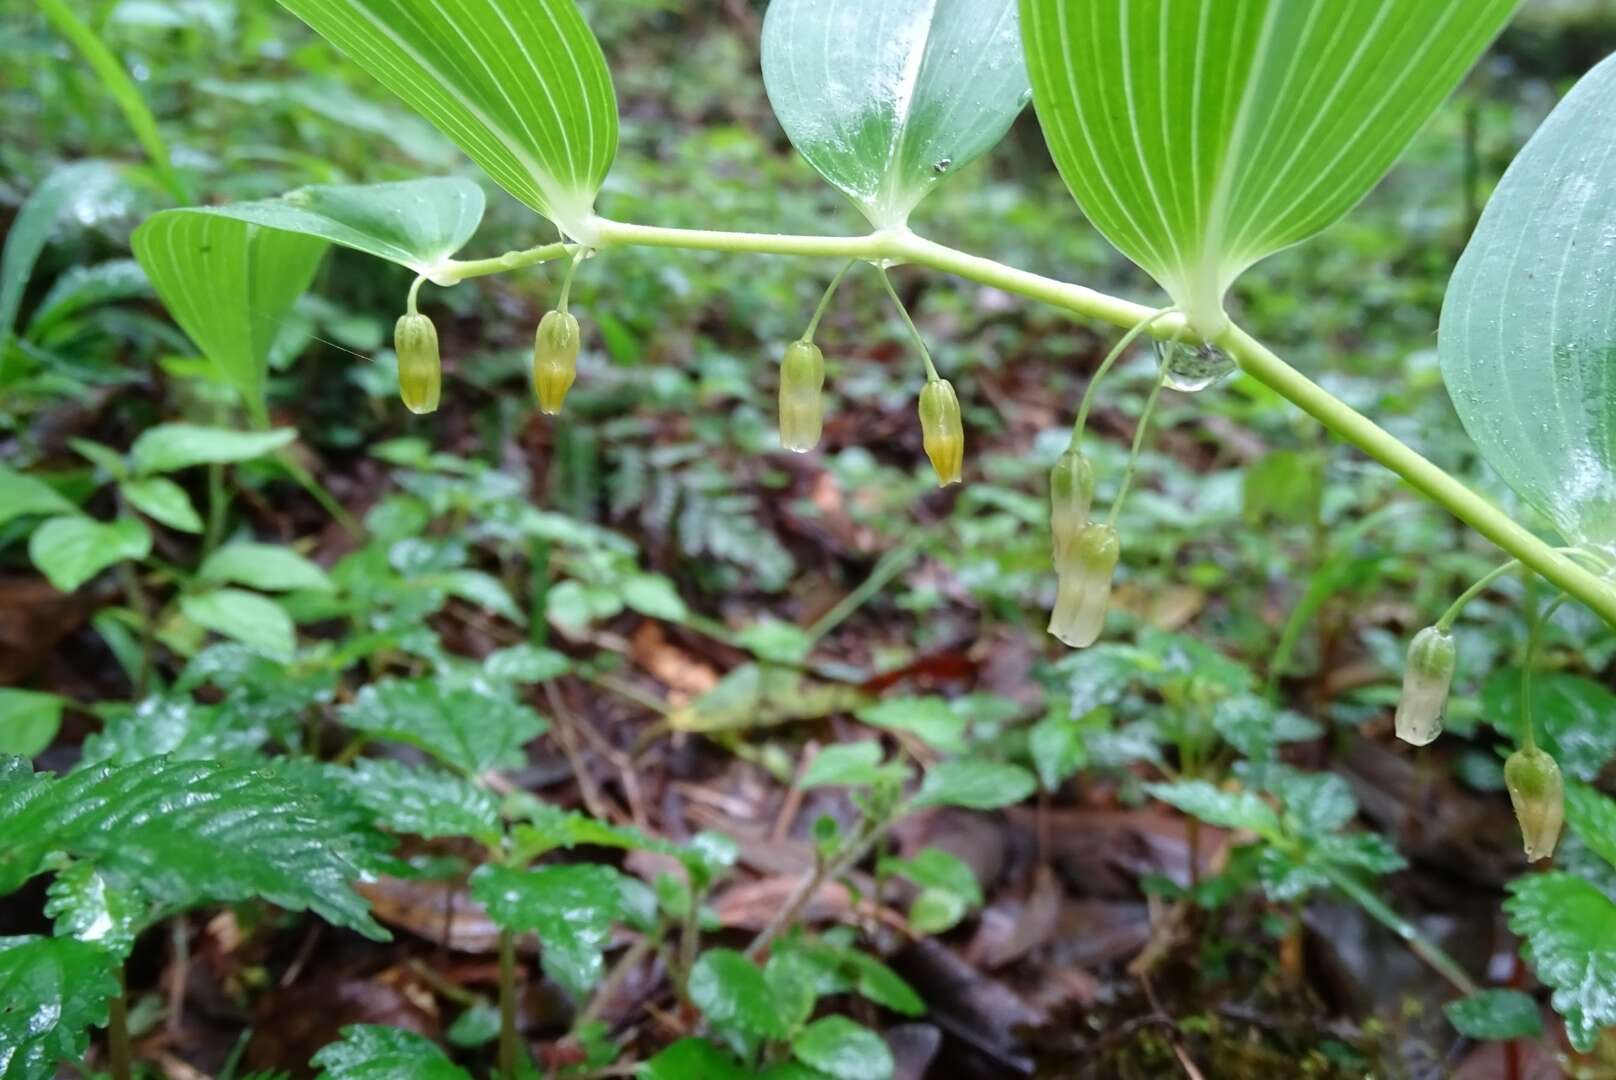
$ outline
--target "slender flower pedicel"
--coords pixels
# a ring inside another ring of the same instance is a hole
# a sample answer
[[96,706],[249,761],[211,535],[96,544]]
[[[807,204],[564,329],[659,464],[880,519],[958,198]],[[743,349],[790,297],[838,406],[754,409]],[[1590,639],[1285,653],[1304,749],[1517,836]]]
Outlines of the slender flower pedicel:
[[576,379],[577,362],[581,346],[581,333],[577,319],[565,310],[553,310],[544,316],[536,332],[532,373],[533,386],[541,411],[548,415],[557,415],[562,409],[567,395]]
[[810,340],[798,340],[788,347],[781,367],[779,393],[779,423],[781,444],[784,449],[798,453],[809,453],[818,445],[823,430],[823,410],[824,358],[821,350]]
[[1091,464],[1074,446],[1065,452],[1052,469],[1050,478],[1051,526],[1054,566],[1064,576],[1075,568],[1072,561],[1077,539],[1086,525],[1094,498],[1095,478]]
[[1086,648],[1094,644],[1100,636],[1109,607],[1114,574],[1120,558],[1120,538],[1113,526],[1102,524],[1088,524],[1079,535],[1073,545],[1070,568],[1060,573],[1056,604],[1047,631],[1070,647]]
[[935,379],[927,383],[920,396],[919,414],[922,425],[924,448],[936,471],[941,487],[961,482],[964,456],[964,433],[960,407],[956,392],[949,380]]
[[1452,635],[1439,626],[1429,626],[1415,635],[1409,647],[1401,697],[1397,707],[1395,725],[1398,738],[1415,746],[1424,746],[1435,740],[1442,730],[1442,717],[1456,667],[1456,649]]
[[395,326],[395,351],[397,355],[400,396],[406,407],[414,414],[427,414],[436,411],[440,400],[442,376],[437,331],[429,317],[416,313],[410,313],[400,317]]
[[1529,863],[1553,856],[1564,821],[1564,788],[1561,770],[1553,758],[1540,748],[1533,746],[1516,751],[1505,764],[1505,780],[1522,834],[1524,850]]

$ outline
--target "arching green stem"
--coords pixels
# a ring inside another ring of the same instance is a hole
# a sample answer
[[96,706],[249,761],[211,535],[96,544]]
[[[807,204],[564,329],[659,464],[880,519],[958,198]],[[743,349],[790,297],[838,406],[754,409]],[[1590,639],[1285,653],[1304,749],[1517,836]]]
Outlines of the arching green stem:
[[[1519,559],[1501,565],[1479,579],[1457,598],[1435,625],[1444,633],[1449,632],[1459,616],[1467,605],[1501,578],[1523,566]],[[1557,553],[1572,558],[1580,558],[1599,571],[1604,570],[1604,563],[1597,557],[1579,548],[1564,547],[1555,549]]]
[[1137,425],[1128,460],[1117,494],[1109,510],[1107,521],[1107,526],[1115,527],[1137,471],[1137,465],[1154,411],[1166,382],[1167,371],[1164,367],[1158,374]]
[[575,276],[580,265],[589,253],[589,249],[580,247],[576,251],[563,279],[562,289],[558,299],[557,309],[564,314],[569,311],[570,294]]
[[1521,687],[1522,711],[1522,731],[1520,743],[1521,748],[1529,752],[1537,750],[1531,688],[1533,667],[1541,640],[1543,629],[1568,598],[1566,594],[1560,594],[1545,609],[1533,612],[1523,661]]
[[407,313],[412,316],[418,315],[418,300],[420,291],[423,284],[427,279],[424,275],[418,275],[415,279],[410,288],[407,299]]
[[1155,312],[1132,327],[1117,343],[1104,359],[1091,378],[1086,389],[1074,424],[1071,442],[1071,447],[1080,449],[1087,423],[1098,388],[1112,368],[1135,342],[1158,321],[1168,315],[1177,313],[1177,309],[1169,307]]

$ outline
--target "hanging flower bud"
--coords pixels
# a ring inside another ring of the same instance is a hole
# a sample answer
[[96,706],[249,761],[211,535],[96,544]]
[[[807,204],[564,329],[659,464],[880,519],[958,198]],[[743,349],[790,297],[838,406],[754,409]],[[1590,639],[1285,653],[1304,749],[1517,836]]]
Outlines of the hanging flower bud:
[[442,376],[437,331],[429,317],[418,314],[406,314],[397,321],[395,328],[395,351],[397,355],[399,388],[402,401],[411,412],[418,414],[433,413],[439,406]]
[[1072,648],[1086,648],[1094,644],[1101,634],[1109,607],[1114,574],[1120,557],[1120,539],[1115,529],[1108,525],[1091,523],[1084,528],[1073,543],[1069,568],[1060,573],[1056,604],[1047,631]]
[[1095,481],[1092,465],[1075,447],[1067,450],[1053,467],[1050,478],[1051,520],[1054,565],[1062,576],[1074,571],[1073,556],[1076,540],[1086,525],[1094,496]]
[[541,320],[535,339],[532,374],[533,384],[541,412],[554,416],[562,410],[565,399],[576,378],[577,362],[581,345],[581,334],[577,319],[568,312],[551,311]]
[[788,347],[781,367],[779,393],[779,423],[781,444],[784,449],[798,453],[808,453],[816,447],[822,434],[823,422],[822,392],[824,381],[824,358],[821,350],[810,341],[798,340]]
[[1564,819],[1564,786],[1560,768],[1549,754],[1538,748],[1517,750],[1507,761],[1505,767],[1505,780],[1522,834],[1524,850],[1529,863],[1553,856]]
[[1398,738],[1415,746],[1426,746],[1441,733],[1443,712],[1449,693],[1456,666],[1456,649],[1452,636],[1438,627],[1430,626],[1416,634],[1409,647],[1401,695],[1396,712],[1395,727]]
[[927,382],[920,396],[919,413],[923,429],[924,448],[934,467],[941,487],[961,482],[964,456],[964,433],[960,407],[956,393],[951,383],[945,379]]

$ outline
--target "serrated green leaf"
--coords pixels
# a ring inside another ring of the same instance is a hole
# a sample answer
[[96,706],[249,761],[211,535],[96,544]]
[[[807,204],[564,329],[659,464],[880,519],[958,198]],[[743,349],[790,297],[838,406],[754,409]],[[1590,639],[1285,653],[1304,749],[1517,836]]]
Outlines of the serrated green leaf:
[[281,0],[288,8],[444,133],[504,188],[577,239],[585,239],[595,198],[616,154],[618,138],[618,107],[603,53],[572,0],[462,0],[450,6],[432,0]]
[[1459,1032],[1472,1039],[1492,1040],[1535,1039],[1541,1037],[1543,1030],[1542,1020],[1537,1003],[1532,997],[1519,991],[1493,988],[1444,1005],[1444,1013]]
[[829,1016],[810,1024],[792,1040],[792,1050],[797,1059],[809,1066],[839,1080],[891,1080],[895,1066],[891,1052],[881,1038],[868,1029],[843,1016]]
[[363,185],[330,185],[303,187],[276,199],[212,207],[201,211],[272,229],[311,236],[384,259],[431,278],[472,238],[483,218],[486,199],[477,184],[463,178],[430,178],[406,181]]
[[57,1065],[81,1060],[88,1047],[88,1028],[107,1024],[107,1002],[120,993],[117,958],[102,948],[71,938],[0,938],[0,1031],[0,1076],[8,1080],[48,1080],[58,1075]]
[[921,891],[915,899],[909,913],[910,922],[917,931],[928,934],[943,933],[955,926],[973,909],[983,904],[983,895],[973,870],[959,858],[939,848],[926,848],[910,859],[885,859],[882,863],[885,872],[901,877],[920,887]]
[[823,748],[816,754],[803,776],[799,786],[805,789],[829,786],[872,786],[885,780],[903,776],[902,770],[882,765],[883,752],[879,743],[872,739],[858,742],[836,744]]
[[1028,736],[1028,748],[1040,781],[1046,790],[1053,792],[1088,761],[1087,736],[1089,729],[1080,718],[1073,717],[1062,711],[1047,717],[1034,726]]
[[219,548],[203,562],[197,574],[202,580],[220,583],[237,584],[268,592],[296,591],[301,590],[328,592],[336,590],[334,584],[324,570],[303,556],[285,546],[238,541]]
[[1574,781],[1566,785],[1565,798],[1565,817],[1573,832],[1597,855],[1616,869],[1616,800],[1586,785]]
[[[1616,754],[1616,726],[1606,720],[1616,713],[1616,694],[1598,682],[1569,672],[1535,672],[1530,685],[1533,718],[1538,739],[1567,775],[1583,781],[1593,781]],[[1521,733],[1521,669],[1503,668],[1489,674],[1482,691],[1483,715],[1501,730],[1519,738]]]
[[278,603],[261,595],[232,588],[216,588],[203,593],[181,596],[179,605],[183,616],[198,626],[249,646],[277,659],[290,659],[296,650],[296,631],[290,616]]
[[203,522],[185,491],[172,481],[162,477],[148,477],[124,482],[119,485],[119,490],[124,499],[136,509],[162,524],[181,531],[196,534],[203,532]]
[[1351,821],[1357,814],[1358,806],[1350,786],[1343,778],[1331,773],[1307,773],[1287,768],[1276,767],[1269,777],[1269,788],[1279,797],[1292,828],[1303,833],[1325,833],[1337,831]]
[[1585,1053],[1592,1050],[1602,1029],[1616,1026],[1616,997],[1609,989],[1616,984],[1616,905],[1585,880],[1563,873],[1533,874],[1510,883],[1511,896],[1504,904],[1513,931],[1525,939],[1523,953],[1542,982],[1553,988],[1552,1005],[1566,1021],[1567,1036],[1574,1047]]
[[763,38],[763,73],[769,97],[781,124],[798,150],[832,184],[847,194],[876,228],[901,226],[935,184],[991,150],[1003,137],[1031,98],[1015,0],[884,0],[880,5],[856,0],[773,0],[766,14]]
[[636,573],[625,579],[619,587],[624,604],[630,609],[650,618],[671,622],[681,622],[688,617],[688,609],[673,583],[664,576],[656,574]]
[[135,440],[131,452],[131,463],[136,472],[145,475],[171,472],[203,464],[231,464],[261,458],[295,441],[296,431],[289,428],[260,432],[246,432],[180,423],[173,423],[147,429]]
[[1171,782],[1146,785],[1146,793],[1206,823],[1225,828],[1246,829],[1268,838],[1280,834],[1279,819],[1274,810],[1255,793],[1248,790],[1226,791],[1206,781]]
[[330,776],[349,787],[357,801],[375,814],[377,822],[392,831],[426,838],[468,836],[495,845],[501,836],[501,817],[494,796],[458,776],[436,769],[414,768],[395,761],[360,759],[350,769],[331,767]]
[[307,289],[327,247],[325,240],[261,227],[199,210],[184,209],[160,212],[143,223],[130,238],[134,253],[169,312],[209,361],[218,377],[238,391],[253,418],[267,427],[268,410],[264,397],[270,351],[295,302]]
[[692,967],[688,980],[688,993],[691,1000],[708,1020],[721,1027],[735,1027],[751,1034],[771,1038],[785,1038],[788,1031],[782,1012],[760,968],[738,951],[718,948],[704,951]]
[[504,929],[537,934],[543,947],[541,958],[546,974],[579,998],[597,985],[605,971],[601,954],[610,937],[611,924],[620,915],[622,895],[618,885],[618,872],[606,866],[570,865],[526,870],[488,864],[480,868],[471,878],[471,895],[488,910],[489,916]]
[[35,757],[50,745],[58,730],[65,700],[54,694],[10,688],[0,688],[0,756],[15,755],[27,758]]
[[352,891],[359,840],[336,822],[317,798],[266,769],[158,758],[126,766],[98,766],[61,778],[37,778],[29,784],[0,785],[0,828],[15,841],[0,851],[0,895],[10,892],[39,871],[42,857],[56,850],[93,863],[115,888],[134,887],[162,905],[187,906],[209,901],[235,901],[258,897],[292,910],[311,910],[334,923],[382,940],[388,936],[371,918],[366,903]]
[[367,1025],[352,1025],[342,1029],[343,1040],[326,1046],[313,1057],[311,1064],[320,1069],[320,1080],[399,1080],[405,1076],[413,1080],[471,1080],[470,1075],[451,1062],[437,1044],[424,1036],[400,1029]]
[[928,745],[945,753],[962,753],[966,748],[965,733],[967,722],[965,717],[955,712],[944,699],[936,697],[917,697],[887,700],[860,710],[855,714],[861,722],[886,730],[911,733]]
[[436,678],[408,680],[389,679],[366,686],[341,713],[343,723],[376,736],[411,744],[466,772],[476,774],[492,768],[516,766],[522,762],[521,748],[544,732],[546,724],[536,713],[500,694],[472,689],[446,687]]
[[1021,0],[1023,28],[1038,114],[1057,166],[1087,216],[1113,244],[1157,279],[1197,327],[1211,334],[1221,328],[1223,296],[1241,272],[1268,255],[1312,237],[1346,213],[1379,181],[1508,20],[1519,0],[1333,0],[1325,4],[1286,0]]
[[750,1080],[751,1073],[742,1067],[727,1053],[706,1040],[687,1036],[670,1046],[639,1066],[635,1073],[638,1080]]
[[[149,697],[133,707],[103,716],[104,730],[85,739],[81,765],[112,764],[126,765],[163,755],[190,760],[225,760],[249,758],[272,738],[269,723],[232,696],[225,705],[209,706],[197,702],[186,692]],[[286,713],[272,713],[284,725]]]
[[572,670],[572,662],[562,653],[525,644],[496,651],[484,660],[483,671],[491,679],[519,683],[542,683],[558,677]]
[[1037,789],[1037,780],[1030,772],[1017,766],[987,761],[960,761],[943,762],[928,771],[912,803],[915,809],[948,805],[980,810],[991,810],[1015,804],[1031,796]]
[[47,891],[45,914],[54,920],[57,936],[72,937],[96,945],[120,958],[126,957],[150,913],[148,905],[135,891],[111,887],[91,863],[76,862],[57,873]]
[[122,518],[108,524],[77,515],[55,518],[42,524],[30,537],[29,551],[32,562],[54,587],[63,592],[72,592],[107,568],[123,561],[143,559],[150,553],[152,540],[150,532],[143,523],[133,518]]
[[1610,405],[1609,374],[1616,346],[1608,315],[1615,293],[1607,276],[1608,258],[1602,239],[1616,226],[1616,163],[1608,152],[1609,115],[1616,106],[1616,59],[1607,59],[1586,75],[1541,126],[1500,181],[1449,284],[1438,337],[1442,372],[1462,422],[1488,462],[1521,497],[1544,513],[1569,542],[1613,549],[1616,545],[1616,416]]
[[24,516],[41,515],[73,514],[77,508],[53,488],[42,481],[0,465],[0,525]]

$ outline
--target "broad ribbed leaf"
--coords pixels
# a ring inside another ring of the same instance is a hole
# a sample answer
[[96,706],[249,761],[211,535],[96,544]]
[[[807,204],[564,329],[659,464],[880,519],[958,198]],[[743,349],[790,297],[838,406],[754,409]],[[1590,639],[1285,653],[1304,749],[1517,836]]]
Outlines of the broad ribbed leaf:
[[251,460],[270,454],[295,440],[297,432],[290,428],[253,432],[207,427],[184,423],[171,423],[149,428],[136,438],[130,453],[130,466],[141,475],[171,472],[203,464],[228,464]]
[[293,191],[278,199],[232,204],[204,211],[273,229],[312,236],[376,256],[430,276],[463,247],[480,225],[486,205],[482,190],[474,183],[460,178],[437,178],[370,185],[312,186]]
[[1440,342],[1441,369],[1463,424],[1485,457],[1513,489],[1548,517],[1568,541],[1616,550],[1616,278],[1612,278],[1611,237],[1616,227],[1616,166],[1611,119],[1616,106],[1616,59],[1608,59],[1586,76],[1549,117],[1504,176],[1452,278],[1442,314]]
[[136,518],[122,518],[106,524],[87,517],[75,515],[51,519],[36,529],[30,537],[30,558],[56,589],[72,592],[107,568],[128,559],[144,559],[151,551],[152,537],[146,526]]
[[1315,235],[1347,212],[1375,185],[1506,22],[1520,0],[1020,0],[1037,111],[1058,168],[1087,215],[1115,246],[1154,276],[1203,333],[1221,328],[1223,294],[1242,272],[1263,257]]
[[395,761],[362,759],[351,768],[328,767],[331,779],[347,787],[358,802],[376,816],[377,823],[394,832],[417,835],[425,838],[467,836],[497,845],[501,834],[501,817],[493,795],[456,775],[434,768],[414,768]]
[[162,905],[188,906],[208,901],[236,901],[259,897],[291,910],[311,910],[333,922],[381,940],[386,937],[350,884],[360,875],[353,862],[361,839],[349,834],[317,797],[266,769],[157,758],[126,766],[101,766],[60,778],[12,778],[0,790],[0,831],[9,841],[0,852],[0,895],[8,893],[39,872],[42,856],[58,850],[94,864],[114,887],[134,887]]
[[57,873],[48,890],[45,914],[54,920],[56,934],[92,943],[120,957],[126,957],[150,913],[149,906],[137,892],[112,887],[91,863],[78,862]]
[[609,867],[593,865],[566,865],[527,870],[486,864],[471,877],[471,893],[498,925],[512,931],[537,933],[543,948],[542,961],[546,974],[579,997],[587,993],[603,976],[602,952],[609,939],[612,922],[619,916],[622,904],[617,872]]
[[341,715],[345,724],[383,738],[409,743],[466,772],[479,773],[492,768],[520,765],[522,747],[545,730],[545,723],[535,712],[495,692],[445,687],[438,679],[425,678],[413,680],[388,679],[365,687]]
[[342,1029],[343,1040],[324,1047],[310,1062],[321,1071],[319,1080],[394,1080],[405,1076],[415,1080],[470,1080],[470,1075],[452,1063],[438,1045],[422,1035],[401,1029],[366,1025],[353,1025]]
[[586,228],[596,196],[614,158],[618,140],[618,112],[611,79],[600,47],[572,0],[280,0],[284,5],[452,139],[501,186],[575,237]]
[[936,183],[987,152],[1001,140],[1031,97],[1014,0],[772,0],[766,16],[763,40],[763,73],[769,97],[783,128],[804,157],[830,182],[853,200],[875,227],[900,226]]
[[107,1024],[107,1002],[119,993],[117,958],[100,947],[70,938],[0,938],[0,1078],[7,1080],[44,1080],[58,1076],[57,1064],[81,1059],[88,1046],[88,1028]]
[[294,303],[308,287],[327,246],[324,239],[262,227],[199,209],[164,211],[147,220],[131,237],[134,253],[169,311],[213,366],[221,379],[237,389],[255,419],[268,420],[264,397],[267,365],[272,345]]

